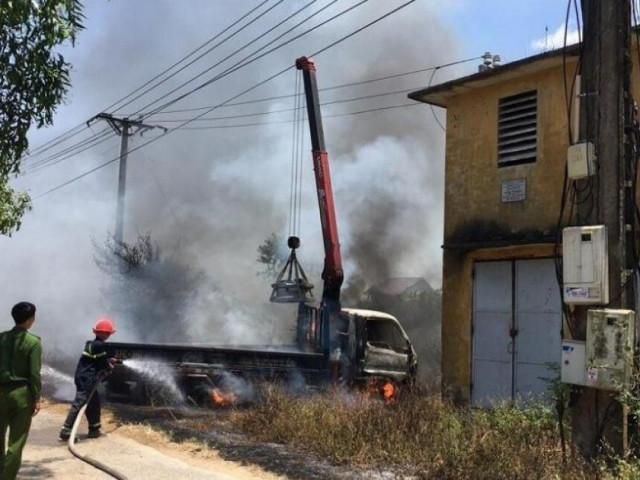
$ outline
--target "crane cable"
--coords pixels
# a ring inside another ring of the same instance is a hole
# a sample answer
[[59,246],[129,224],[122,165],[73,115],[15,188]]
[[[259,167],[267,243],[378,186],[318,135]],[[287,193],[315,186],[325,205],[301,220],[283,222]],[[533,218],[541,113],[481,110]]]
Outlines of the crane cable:
[[303,134],[302,136],[303,127],[304,111],[302,101],[302,77],[301,72],[295,70],[295,78],[293,115],[292,148],[290,189],[289,214],[289,237],[300,235],[301,191],[302,176]]
[[68,449],[73,455],[82,461],[106,473],[119,480],[129,480],[127,477],[116,470],[103,463],[96,460],[90,456],[81,454],[76,448],[75,445],[77,431],[88,404],[92,398],[96,391],[100,382],[106,375],[103,374],[98,376],[98,379],[89,394],[85,403],[80,410],[73,425],[68,442]]

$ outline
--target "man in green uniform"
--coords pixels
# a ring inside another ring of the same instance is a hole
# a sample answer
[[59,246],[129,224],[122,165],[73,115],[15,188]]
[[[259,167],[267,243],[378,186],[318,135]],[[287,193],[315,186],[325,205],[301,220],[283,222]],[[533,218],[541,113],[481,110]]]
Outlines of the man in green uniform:
[[[15,480],[20,467],[22,451],[26,443],[32,418],[40,409],[41,379],[40,373],[42,348],[40,338],[28,332],[35,320],[36,306],[27,302],[20,302],[13,307],[11,313],[16,326],[11,330],[0,333],[0,480]],[[8,445],[5,445],[6,432],[9,428]]]

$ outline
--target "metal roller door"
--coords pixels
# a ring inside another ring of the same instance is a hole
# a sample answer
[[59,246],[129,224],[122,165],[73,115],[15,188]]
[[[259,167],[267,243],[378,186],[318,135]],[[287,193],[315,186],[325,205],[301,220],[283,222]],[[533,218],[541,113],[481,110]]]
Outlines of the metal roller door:
[[497,402],[536,401],[546,393],[548,385],[542,378],[554,376],[548,367],[548,363],[559,363],[561,354],[561,304],[553,260],[548,259],[487,262],[476,262],[474,271],[472,334],[472,403],[477,406],[489,407]]

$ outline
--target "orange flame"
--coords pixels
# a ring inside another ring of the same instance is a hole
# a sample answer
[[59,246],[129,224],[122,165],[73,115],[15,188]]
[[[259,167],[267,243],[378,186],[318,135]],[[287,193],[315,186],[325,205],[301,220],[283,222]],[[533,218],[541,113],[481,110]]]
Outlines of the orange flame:
[[211,389],[211,398],[215,406],[222,407],[230,406],[236,403],[237,397],[231,392],[223,392],[216,388]]
[[395,400],[396,393],[396,389],[395,385],[391,382],[386,382],[381,388],[384,401],[386,405],[393,403]]
[[379,399],[383,400],[386,405],[388,405],[395,402],[397,395],[397,387],[393,382],[389,381],[382,383],[380,380],[370,379],[366,384],[363,392],[366,398],[370,400]]

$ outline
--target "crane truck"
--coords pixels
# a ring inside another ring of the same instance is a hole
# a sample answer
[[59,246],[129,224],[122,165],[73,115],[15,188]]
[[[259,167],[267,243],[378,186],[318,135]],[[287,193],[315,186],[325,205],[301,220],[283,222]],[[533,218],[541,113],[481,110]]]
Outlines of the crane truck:
[[[296,60],[296,67],[302,72],[312,147],[312,155],[325,254],[322,276],[323,283],[322,298],[317,306],[301,300],[298,303],[296,344],[291,348],[280,348],[273,346],[224,346],[130,343],[109,343],[115,357],[119,360],[135,359],[161,362],[172,368],[178,383],[187,395],[198,402],[207,403],[211,390],[220,384],[230,374],[249,380],[304,378],[306,384],[313,385],[334,382],[356,387],[365,385],[382,388],[392,382],[393,388],[414,382],[417,368],[417,356],[410,340],[398,320],[389,314],[368,310],[343,308],[340,299],[341,287],[344,279],[328,157],[325,145],[314,62],[305,56]],[[111,396],[139,396],[148,380],[139,376],[132,370],[119,363],[107,381],[107,394]],[[293,236],[289,241],[293,256],[299,241]],[[305,287],[297,278],[293,288]],[[278,285],[274,284],[276,297]]]

